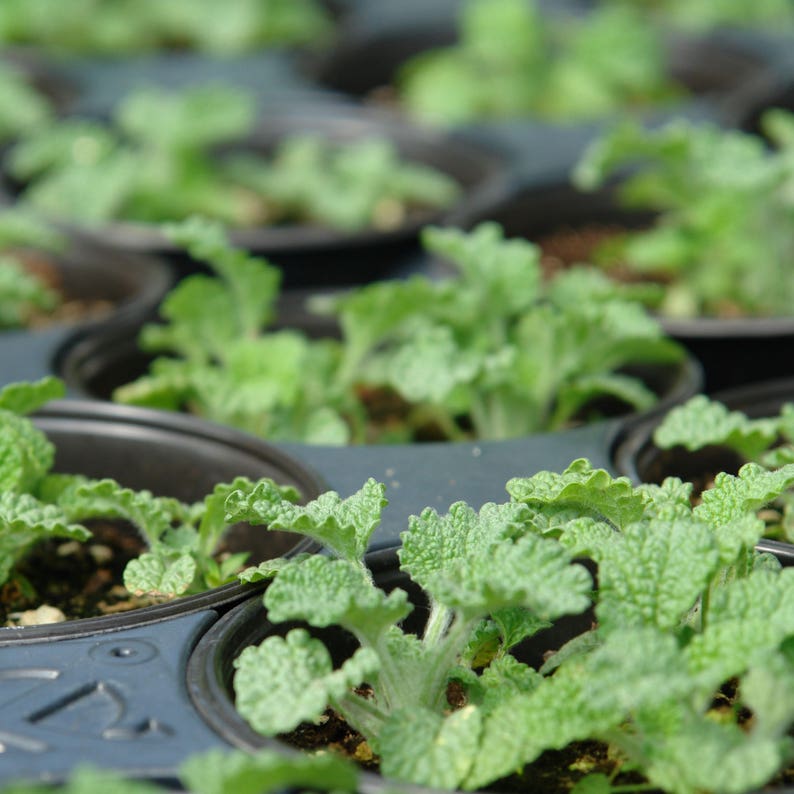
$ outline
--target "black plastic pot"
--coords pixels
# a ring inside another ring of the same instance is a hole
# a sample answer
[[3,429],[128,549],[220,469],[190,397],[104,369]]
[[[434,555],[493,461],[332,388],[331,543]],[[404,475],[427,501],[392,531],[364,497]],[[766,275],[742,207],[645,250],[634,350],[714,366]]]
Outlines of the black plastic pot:
[[[271,111],[250,138],[228,149],[268,156],[286,135],[311,133],[339,143],[350,143],[375,137],[390,140],[404,158],[433,167],[455,180],[461,186],[462,194],[454,209],[466,206],[486,206],[505,191],[506,174],[500,157],[486,148],[436,131],[410,126],[386,114],[369,113],[342,107],[324,110],[285,106]],[[311,225],[289,225],[229,230],[233,243],[267,258],[282,269],[285,285],[355,284],[372,280],[409,263],[419,256],[418,233],[425,224],[445,222],[450,210],[417,212],[395,229],[386,231],[369,230],[347,232]],[[203,269],[152,224],[118,221],[96,226],[69,225],[73,232],[119,250],[156,253],[170,258],[181,274]],[[12,191],[18,189],[7,180],[6,187]]]
[[[685,481],[701,481],[721,471],[735,474],[745,461],[735,452],[724,447],[714,446],[691,452],[681,447],[661,449],[653,443],[653,434],[665,415],[660,414],[646,420],[625,422],[618,430],[611,442],[611,455],[613,467],[619,474],[627,476],[634,482],[661,483],[667,476],[676,476]],[[753,418],[777,415],[784,403],[794,401],[794,379],[786,378],[729,390],[714,396],[731,410],[738,410]],[[794,544],[762,539],[758,545],[759,549],[773,553],[788,565],[794,564]]]
[[[307,501],[314,498],[325,488],[321,480],[303,464],[256,438],[182,415],[91,402],[67,401],[54,403],[38,412],[33,419],[57,448],[54,470],[97,478],[110,477],[131,488],[171,496],[187,502],[199,501],[218,483],[227,482],[240,475],[255,479],[268,476],[279,482],[296,486]],[[223,609],[252,594],[251,588],[237,584],[229,584],[206,592],[120,614],[77,620],[54,625],[18,628],[0,628],[0,647],[37,641],[99,635],[211,609]],[[313,548],[297,534],[272,532],[242,524],[230,529],[227,540],[232,551],[249,550],[251,562]]]
[[[212,729],[231,745],[251,751],[264,747],[276,747],[286,751],[286,745],[255,732],[235,710],[232,684],[233,662],[245,647],[258,644],[271,634],[284,634],[292,628],[301,625],[323,640],[331,654],[335,665],[339,665],[354,652],[359,645],[353,636],[338,628],[316,629],[296,622],[274,625],[268,621],[260,596],[248,600],[225,615],[204,635],[189,659],[187,670],[188,691],[197,710]],[[422,591],[400,570],[396,550],[392,548],[368,554],[367,563],[377,586],[388,592],[397,587],[407,591],[415,610],[401,623],[404,630],[421,633],[429,611]],[[544,652],[558,648],[573,636],[590,628],[593,618],[592,611],[578,615],[566,616],[519,645],[513,651],[517,658],[535,667],[542,665]],[[365,774],[365,790],[382,780],[378,777]]]
[[[794,338],[794,315],[787,317],[753,317],[726,319],[709,317],[685,318],[660,318],[660,322],[667,333],[686,347],[703,364],[705,388],[708,393],[768,379],[767,364],[774,361],[775,374],[783,375],[794,374],[794,363],[789,354]],[[548,184],[527,186],[482,212],[471,213],[464,210],[449,219],[452,225],[470,228],[482,221],[493,220],[503,225],[506,236],[522,237],[540,243],[551,234],[589,227],[613,227],[617,229],[634,229],[649,225],[654,217],[651,212],[632,212],[619,207],[612,190],[604,189],[590,193],[580,192],[567,183],[556,182]]]

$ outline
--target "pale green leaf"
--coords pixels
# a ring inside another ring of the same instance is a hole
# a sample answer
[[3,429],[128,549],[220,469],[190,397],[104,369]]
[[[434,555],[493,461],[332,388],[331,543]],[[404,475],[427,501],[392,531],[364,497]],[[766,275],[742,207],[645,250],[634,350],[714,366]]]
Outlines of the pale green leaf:
[[384,725],[377,744],[382,755],[381,770],[386,777],[405,782],[410,782],[442,789],[456,789],[467,776],[479,741],[481,722],[479,711],[473,706],[466,706],[444,717],[425,709],[416,709],[394,712]]
[[581,510],[583,514],[599,519],[607,519],[618,527],[622,527],[641,518],[644,510],[644,498],[636,491],[627,477],[613,478],[606,470],[593,468],[587,459],[577,459],[561,474],[550,472],[540,472],[532,477],[511,479],[507,484],[507,491],[514,500],[532,506],[557,509],[575,507]]
[[128,562],[124,571],[124,587],[136,595],[174,596],[184,594],[193,582],[197,572],[197,566],[194,558],[190,553],[174,555],[168,548],[162,553],[159,548],[142,554]]
[[647,625],[667,630],[675,629],[694,605],[717,569],[719,552],[711,531],[706,525],[690,519],[672,522],[652,520],[626,527],[619,541],[606,546],[599,560],[599,594],[596,612],[603,631],[610,631],[622,627]]
[[388,595],[376,587],[361,568],[345,560],[335,560],[319,555],[313,555],[304,560],[282,568],[266,592],[264,601],[270,619],[275,622],[300,619],[318,627],[341,625],[360,637],[365,637],[372,645],[392,625],[404,618],[411,610],[405,591],[395,589]]
[[294,629],[284,637],[271,636],[258,646],[248,646],[234,662],[235,670],[234,683],[237,710],[258,732],[269,735],[290,731],[302,722],[316,720],[333,701],[343,697],[349,688],[360,685],[379,670],[378,658],[371,649],[360,649],[337,670],[333,670],[331,659],[323,643],[313,638],[304,629]]
[[326,546],[339,556],[352,561],[358,561],[362,559],[372,533],[379,524],[382,510],[387,503],[384,485],[370,478],[359,491],[344,500],[334,491],[324,492],[316,499],[303,506],[297,505],[284,499],[281,490],[270,482],[259,482],[251,492],[238,491],[230,495],[226,503],[227,521],[246,521],[253,524],[266,524],[272,529],[281,529],[308,535]]
[[46,376],[35,382],[21,382],[9,384],[0,389],[0,410],[7,411],[22,416],[33,412],[51,400],[63,397],[65,393],[65,384],[59,379],[52,376]]
[[746,459],[753,460],[772,444],[778,433],[778,422],[774,419],[750,419],[740,411],[731,411],[722,404],[703,395],[697,395],[682,405],[673,408],[654,432],[654,441],[659,448],[667,449],[679,445],[691,451],[710,445],[722,445],[733,449]]

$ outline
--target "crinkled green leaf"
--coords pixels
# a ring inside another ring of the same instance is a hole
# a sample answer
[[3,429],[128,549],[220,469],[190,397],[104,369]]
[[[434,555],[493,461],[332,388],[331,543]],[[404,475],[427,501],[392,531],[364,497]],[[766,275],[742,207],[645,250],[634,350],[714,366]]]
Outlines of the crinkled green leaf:
[[282,568],[266,592],[265,603],[270,619],[275,622],[299,619],[318,627],[341,625],[360,637],[366,637],[372,644],[390,626],[398,622],[411,611],[405,591],[395,589],[388,595],[374,585],[360,568],[345,560],[334,560],[318,555],[314,555],[302,561]]
[[638,489],[648,500],[647,512],[656,518],[669,520],[684,519],[688,518],[692,512],[691,497],[693,487],[691,483],[684,482],[676,477],[666,477],[661,485],[648,483],[641,484]]
[[69,517],[58,507],[41,503],[29,494],[18,494],[10,490],[0,492],[0,583],[6,581],[14,564],[27,552],[34,543],[49,538],[70,538],[81,541],[86,540],[92,535],[86,528],[78,524],[71,523]]
[[715,477],[714,485],[702,493],[701,502],[693,511],[696,517],[716,527],[727,524],[771,502],[794,483],[794,463],[774,471],[768,471],[754,463],[748,463],[741,468],[736,476],[721,472]]
[[46,376],[35,382],[21,382],[9,384],[0,389],[0,410],[10,412],[22,416],[33,412],[51,400],[63,397],[65,393],[64,383],[58,378],[51,376]]
[[529,478],[513,478],[507,484],[507,490],[513,500],[534,506],[557,509],[575,506],[585,514],[597,518],[605,518],[619,527],[640,519],[644,509],[644,500],[641,494],[635,491],[629,479],[625,477],[613,478],[606,470],[593,468],[587,459],[577,459],[563,473],[541,472]]
[[171,525],[174,518],[183,515],[188,508],[170,497],[157,497],[147,490],[137,491],[124,487],[114,480],[103,479],[80,484],[75,490],[64,493],[59,501],[60,507],[69,515],[75,518],[123,518],[133,523],[150,545],[159,541]]
[[305,505],[295,505],[284,499],[280,488],[269,482],[259,482],[250,493],[238,491],[230,495],[226,503],[227,521],[245,521],[255,524],[266,524],[272,529],[282,529],[308,535],[326,546],[344,559],[358,562],[362,559],[372,532],[379,524],[382,510],[387,503],[384,485],[370,478],[358,492],[343,500],[333,491],[327,492]]
[[753,460],[773,442],[778,433],[778,422],[774,419],[750,419],[740,411],[731,411],[722,404],[703,395],[697,395],[682,405],[673,408],[654,432],[654,443],[665,450],[680,444],[690,451],[711,445],[723,445],[731,448],[747,459]]
[[323,643],[313,638],[304,629],[293,629],[285,637],[271,636],[259,645],[247,647],[235,661],[234,685],[238,712],[259,732],[268,735],[290,731],[301,722],[316,720],[329,704],[343,696],[350,687],[358,686],[379,670],[378,658],[371,649],[360,649],[337,670],[333,670],[331,659]]
[[706,672],[715,685],[735,675],[740,674],[754,663],[779,646],[782,641],[794,632],[794,569],[785,568],[779,571],[755,570],[746,578],[735,580],[725,587],[717,589],[712,595],[703,632],[694,637],[686,648],[691,668],[696,672]]
[[551,625],[548,621],[540,619],[535,615],[522,608],[515,607],[492,611],[491,618],[499,629],[502,639],[503,648],[507,650],[541,630],[547,628]]
[[432,578],[470,559],[486,555],[488,549],[499,543],[521,535],[531,514],[526,505],[487,503],[477,512],[463,502],[452,504],[447,515],[441,515],[431,508],[425,509],[419,516],[409,517],[409,529],[401,534],[401,547],[398,553],[402,569],[408,572],[414,581],[426,588]]
[[276,750],[262,749],[255,753],[214,749],[191,757],[180,767],[179,776],[182,783],[192,794],[227,794],[232,791],[236,794],[266,794],[287,789],[343,791],[357,791],[359,773],[358,768],[337,755],[329,753],[314,754],[304,753],[287,754]]
[[[531,692],[542,681],[542,676],[535,670],[527,665],[520,662],[513,656],[506,654],[495,659],[484,669],[477,681],[477,704],[484,714],[488,714],[501,704],[507,702],[517,694]],[[472,694],[470,689],[469,694],[470,699]]]
[[603,632],[629,626],[654,626],[664,630],[675,629],[695,603],[717,569],[719,552],[711,530],[704,524],[691,519],[672,522],[653,520],[628,526],[620,537],[620,541],[605,547],[599,561],[599,594],[596,612]]
[[238,576],[239,581],[243,583],[254,583],[271,579],[284,568],[303,561],[310,556],[307,552],[288,558],[280,557],[263,561],[259,565],[249,567],[239,573]]
[[54,462],[54,448],[43,432],[34,426],[27,418],[8,411],[0,411],[0,490],[22,492],[33,491],[38,483],[44,478]]
[[124,572],[124,585],[131,593],[173,597],[185,593],[193,582],[197,572],[196,559],[189,553],[174,555],[172,550],[156,548],[151,551],[145,552],[127,563]]
[[379,748],[382,754],[381,767],[383,774],[388,778],[443,789],[456,789],[467,776],[479,741],[481,722],[479,711],[473,706],[466,706],[444,717],[425,709],[416,709],[394,712],[383,727],[379,740]]

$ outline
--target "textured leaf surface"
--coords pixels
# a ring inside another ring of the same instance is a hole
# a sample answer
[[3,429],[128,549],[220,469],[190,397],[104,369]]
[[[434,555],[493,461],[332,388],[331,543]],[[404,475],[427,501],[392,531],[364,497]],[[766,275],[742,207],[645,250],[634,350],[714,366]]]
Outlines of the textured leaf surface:
[[169,551],[164,554],[154,550],[143,554],[129,561],[124,570],[124,585],[131,593],[170,596],[181,595],[188,589],[193,581],[197,571],[196,560],[189,554],[175,555]]
[[445,789],[456,789],[467,775],[477,748],[481,727],[481,719],[478,710],[472,706],[466,706],[444,717],[425,709],[418,709],[395,712],[385,724],[379,739],[379,746],[382,756],[382,772],[387,778]]
[[627,626],[649,625],[664,629],[674,629],[697,600],[717,568],[719,553],[711,531],[703,524],[690,520],[670,523],[654,521],[628,526],[619,541],[609,545],[599,560],[599,597],[596,613],[604,631]]
[[234,681],[237,709],[256,731],[268,735],[290,731],[303,721],[312,721],[320,716],[328,704],[344,695],[349,688],[359,685],[379,670],[377,656],[369,649],[360,649],[337,670],[333,670],[331,659],[323,643],[311,637],[304,629],[294,629],[284,638],[277,636],[268,637],[261,645],[247,647],[234,663],[236,670]]
[[386,629],[406,616],[411,610],[406,593],[398,589],[388,595],[374,585],[359,567],[344,560],[334,560],[315,554],[300,562],[282,569],[265,593],[265,603],[271,620],[275,622],[298,619],[304,620],[314,626],[321,627],[337,624],[349,629],[358,636],[366,636],[373,644]]
[[774,441],[778,431],[778,422],[774,419],[750,419],[740,411],[731,411],[722,404],[703,395],[697,395],[682,405],[672,409],[654,433],[654,442],[660,447],[665,449],[680,445],[689,450],[696,450],[709,445],[722,445],[730,447],[747,459],[753,460]]
[[370,478],[359,491],[344,500],[334,491],[326,492],[304,506],[296,505],[285,499],[280,489],[271,482],[259,482],[251,493],[237,492],[230,495],[227,501],[227,521],[246,521],[256,524],[264,523],[273,529],[281,529],[305,534],[324,544],[338,555],[349,560],[360,560],[363,556],[371,534],[380,522],[381,512],[387,503],[384,497],[385,486]]
[[614,478],[604,469],[593,469],[587,459],[577,459],[563,473],[541,472],[529,478],[514,478],[507,483],[508,492],[514,500],[535,506],[552,507],[578,507],[586,514],[598,518],[604,517],[619,527],[640,519],[643,513],[644,501],[641,495],[636,492],[627,477]]
[[693,511],[695,516],[715,527],[728,524],[732,521],[739,519],[772,501],[794,483],[794,464],[790,464],[774,471],[767,471],[758,464],[748,463],[741,468],[736,476],[722,472],[717,474],[713,487],[702,493],[701,502]]

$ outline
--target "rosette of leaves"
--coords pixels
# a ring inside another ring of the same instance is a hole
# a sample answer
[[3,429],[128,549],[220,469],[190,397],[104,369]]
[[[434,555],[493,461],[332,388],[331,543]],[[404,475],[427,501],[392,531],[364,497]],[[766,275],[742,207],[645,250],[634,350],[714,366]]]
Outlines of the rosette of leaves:
[[458,24],[458,42],[451,47],[425,52],[405,64],[398,77],[398,90],[402,101],[411,112],[425,119],[450,124],[458,124],[484,118],[504,118],[532,115],[551,120],[572,121],[595,118],[640,105],[671,99],[684,92],[668,78],[663,39],[653,25],[632,6],[599,6],[583,17],[555,16],[542,13],[535,2],[524,0],[468,0],[461,8]]
[[619,183],[618,198],[624,208],[650,210],[659,214],[649,228],[611,238],[596,254],[596,259],[607,268],[617,265],[668,285],[659,312],[671,316],[790,315],[794,304],[794,287],[786,274],[794,244],[794,115],[782,110],[771,110],[763,116],[763,128],[776,147],[770,150],[761,138],[739,131],[719,128],[709,124],[677,120],[657,129],[647,129],[631,123],[622,124],[590,146],[575,169],[574,182],[582,189],[595,189],[631,165],[632,171]]
[[[581,778],[573,791],[607,793],[639,788],[686,794],[749,791],[761,786],[792,760],[794,749],[789,733],[794,719],[794,571],[753,549],[764,528],[754,512],[794,482],[794,464],[771,473],[749,464],[736,476],[722,475],[696,508],[690,502],[691,487],[677,479],[637,487],[579,459],[563,471],[512,479],[506,486],[512,500],[475,509],[456,502],[444,516],[429,508],[410,519],[399,553],[400,569],[421,587],[427,601],[425,629],[411,634],[401,623],[413,608],[405,590],[382,591],[374,584],[362,555],[383,506],[384,487],[372,480],[346,501],[331,492],[301,508],[282,501],[269,485],[232,493],[227,500],[228,518],[299,531],[328,546],[329,555],[266,563],[241,575],[244,581],[272,578],[263,600],[274,631],[259,646],[246,648],[234,663],[237,711],[259,732],[273,736],[320,718],[327,706],[341,714],[368,742],[386,779],[444,788],[480,789],[517,772],[530,779],[533,762],[545,752],[601,744],[605,763],[565,767],[566,780]],[[529,666],[510,650],[560,615],[580,613],[592,606],[595,623],[547,655],[539,670]],[[356,638],[359,648],[336,668],[324,643],[310,629],[339,626]],[[279,631],[280,622],[297,620],[310,627]],[[580,562],[587,557],[597,568],[597,585]]]
[[[794,462],[794,404],[785,403],[776,417],[750,418],[740,411],[731,410],[721,403],[700,394],[670,411],[654,432],[653,441],[661,449],[680,449],[690,453],[709,448],[723,448],[759,469],[771,472]],[[765,537],[794,542],[794,492],[788,490],[779,494],[771,510],[766,510],[763,515],[767,525]]]
[[431,167],[403,160],[390,140],[371,138],[351,144],[302,135],[284,137],[272,156],[244,154],[246,139],[255,132],[255,105],[253,95],[227,87],[208,85],[173,93],[160,89],[141,89],[127,96],[115,110],[110,124],[72,118],[38,128],[10,150],[6,165],[9,174],[22,186],[21,201],[52,217],[90,224],[119,220],[149,223],[180,220],[197,213],[236,228],[279,224],[316,224],[347,232],[368,228],[393,228],[405,222],[408,213],[450,206],[461,191],[453,179]]
[[154,0],[6,0],[0,7],[0,41],[6,44],[35,44],[59,53],[117,55],[145,52],[160,49],[190,49],[225,55],[238,54],[265,46],[315,43],[327,38],[332,28],[330,17],[323,5],[315,0],[230,0],[221,6],[211,0],[174,0],[164,3]]
[[[486,224],[469,233],[430,228],[423,235],[426,250],[452,259],[459,275],[439,282],[421,276],[369,285],[323,303],[322,309],[337,315],[343,339],[311,340],[294,331],[264,332],[273,315],[278,279],[267,263],[229,247],[221,230],[196,219],[169,230],[194,258],[209,263],[219,277],[192,276],[170,293],[160,310],[167,324],[145,327],[140,342],[145,351],[171,353],[153,361],[149,374],[116,390],[114,400],[174,410],[186,407],[202,415],[272,439],[324,443],[361,442],[371,440],[409,441],[429,425],[446,438],[506,438],[563,427],[597,398],[614,398],[633,409],[649,408],[657,398],[640,379],[621,370],[628,365],[677,363],[683,354],[639,304],[628,299],[632,291],[587,270],[572,270],[548,285],[541,284],[538,249],[525,241],[505,240],[499,226]],[[365,394],[374,391],[397,396],[399,404],[394,422],[379,428],[368,422]]]
[[0,212],[0,330],[26,326],[33,316],[50,312],[57,307],[61,299],[60,295],[45,283],[43,279],[25,267],[25,251],[30,249],[39,252],[57,252],[63,248],[63,239],[46,225],[24,210],[8,209]]
[[[168,597],[199,592],[230,581],[248,557],[245,553],[230,555],[219,561],[215,556],[220,542],[228,526],[224,519],[224,502],[229,493],[252,485],[244,477],[227,484],[219,484],[202,502],[186,504],[172,498],[154,496],[151,492],[128,489],[111,479],[94,480],[78,475],[51,473],[55,452],[52,444],[27,416],[49,400],[64,395],[62,381],[49,377],[34,383],[13,384],[0,389],[0,585],[17,575],[13,567],[36,543],[53,537],[86,542],[92,535],[80,522],[95,518],[126,520],[133,524],[145,542],[147,550],[127,564],[123,582],[131,593]],[[298,499],[295,489],[273,485],[288,499]]]

